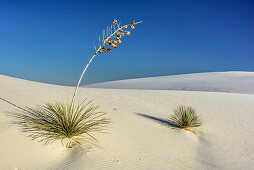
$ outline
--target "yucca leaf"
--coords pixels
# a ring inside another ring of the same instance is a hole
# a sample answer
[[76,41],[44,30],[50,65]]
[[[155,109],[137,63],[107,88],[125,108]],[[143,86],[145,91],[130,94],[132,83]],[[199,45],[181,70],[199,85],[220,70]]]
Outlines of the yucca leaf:
[[201,123],[200,119],[196,113],[195,109],[190,106],[186,106],[182,105],[174,109],[174,114],[171,116],[169,118],[170,123],[171,123],[177,126],[177,127],[184,128],[196,127],[201,126],[202,123]]
[[[15,123],[19,124],[23,129],[24,131],[28,132],[30,137],[34,139],[38,139],[46,144],[49,144],[57,140],[61,140],[62,144],[65,139],[67,142],[65,147],[70,147],[75,144],[80,145],[86,140],[90,139],[91,141],[86,141],[85,146],[96,139],[89,134],[95,131],[102,130],[106,124],[110,123],[110,120],[108,118],[104,117],[106,113],[99,111],[98,112],[99,106],[94,106],[91,101],[85,103],[85,100],[71,108],[71,103],[64,104],[59,102],[51,103],[47,103],[43,105],[38,106],[35,108],[31,108],[27,107],[24,111],[11,114],[16,118]],[[83,142],[79,141],[81,138]]]

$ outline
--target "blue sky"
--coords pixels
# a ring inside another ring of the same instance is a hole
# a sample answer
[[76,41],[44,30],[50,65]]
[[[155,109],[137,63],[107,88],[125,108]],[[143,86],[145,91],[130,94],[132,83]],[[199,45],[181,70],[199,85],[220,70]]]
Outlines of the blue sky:
[[108,1],[46,0],[41,1],[33,0],[0,0],[0,74],[30,80],[55,84],[75,86],[78,79],[83,69],[94,52],[93,41],[97,40],[102,30],[111,23],[114,18],[124,23],[128,23],[134,20],[143,20],[142,24],[137,25],[131,35],[122,39],[122,43],[117,49],[113,49],[110,53],[98,55],[89,67],[82,84],[121,79],[154,76],[216,71],[254,71],[254,2],[245,0],[230,0],[226,1],[220,0],[199,0],[137,1]]

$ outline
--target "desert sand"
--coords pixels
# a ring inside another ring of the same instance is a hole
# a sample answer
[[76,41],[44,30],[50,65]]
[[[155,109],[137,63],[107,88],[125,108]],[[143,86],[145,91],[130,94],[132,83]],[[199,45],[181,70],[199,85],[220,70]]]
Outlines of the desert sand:
[[186,74],[166,76],[161,76],[144,78],[130,79],[113,81],[91,84],[87,85],[84,87],[102,88],[125,89],[138,89],[161,90],[170,90],[193,91],[199,91],[222,92],[241,93],[250,94],[254,94],[254,72],[234,71],[229,71],[227,72],[212,72],[200,73]]
[[[229,81],[225,79],[223,88],[228,87],[234,87],[237,91],[230,89],[224,90],[232,93],[220,92],[207,92],[207,88],[197,91],[188,91],[166,90],[161,87],[156,87],[156,90],[126,89],[80,88],[78,95],[79,99],[94,99],[94,103],[101,105],[102,110],[107,112],[112,121],[107,129],[107,133],[96,133],[92,134],[100,141],[101,148],[94,148],[86,153],[76,149],[67,149],[58,142],[46,146],[36,141],[31,140],[18,126],[13,124],[8,114],[18,110],[12,104],[5,102],[8,101],[19,106],[28,106],[32,107],[50,101],[66,101],[71,99],[74,89],[73,87],[61,86],[35,82],[0,75],[0,166],[0,170],[19,169],[31,170],[38,169],[110,169],[148,169],[203,170],[217,169],[226,170],[252,169],[254,165],[254,131],[253,127],[254,121],[254,93],[253,79],[247,77],[248,81],[243,84],[237,83],[245,79],[234,72],[236,78]],[[191,105],[196,109],[202,120],[203,125],[197,129],[197,134],[170,126],[165,120],[169,115],[173,113],[173,109],[180,105]],[[220,78],[217,83],[217,89],[221,88]],[[143,89],[149,83],[143,82]],[[188,85],[191,90],[196,89]],[[253,77],[254,73],[248,73]],[[168,82],[174,81],[170,78]],[[178,80],[182,82],[187,80]]]

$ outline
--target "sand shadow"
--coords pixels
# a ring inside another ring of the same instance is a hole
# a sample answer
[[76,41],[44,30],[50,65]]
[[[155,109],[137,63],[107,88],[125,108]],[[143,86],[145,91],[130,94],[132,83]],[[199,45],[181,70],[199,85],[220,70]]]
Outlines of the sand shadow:
[[[28,116],[26,114],[36,115],[35,114],[31,108],[24,106],[20,106],[5,99],[0,97],[0,101],[1,100],[7,103],[8,104],[12,105],[15,109],[15,111],[11,111],[11,112],[9,111],[5,112],[5,115],[11,119],[13,121],[9,122],[15,125],[20,125],[18,126],[22,125],[23,121],[19,121],[21,120],[26,117]],[[25,127],[23,127],[23,132],[28,132],[29,130]]]
[[[224,158],[222,157],[221,156],[216,148],[217,147],[215,143],[214,139],[212,139],[208,136],[204,134],[203,135],[198,137],[197,154],[197,159],[198,159],[200,164],[203,168],[205,167],[211,169],[228,169],[225,167],[223,167],[223,163],[225,160],[225,156]],[[222,148],[218,149],[221,150]]]
[[46,169],[53,169],[57,170],[68,169],[83,170],[86,165],[85,158],[86,152],[83,150],[79,148],[71,148],[73,149],[68,149],[63,151],[63,154],[59,155],[58,158],[50,162],[46,167]]
[[5,99],[0,97],[0,101],[1,100],[17,108],[26,112],[30,112],[28,110],[23,107],[17,105]]
[[20,118],[22,114],[21,115],[20,111],[23,112],[27,112],[29,113],[28,109],[27,109],[24,107],[17,105],[16,104],[1,97],[0,96],[0,100],[1,100],[6,103],[13,106],[14,107],[16,111],[11,111],[13,112],[6,111],[4,112],[5,116],[8,116],[6,117],[10,118],[10,125],[12,124],[16,124],[14,125],[19,124],[17,125],[21,124],[17,122],[19,121],[15,121],[14,122],[15,118]]
[[149,119],[158,123],[164,126],[166,126],[174,128],[179,128],[167,120],[162,118],[156,117],[153,116],[140,113],[135,113],[135,114],[144,118]]

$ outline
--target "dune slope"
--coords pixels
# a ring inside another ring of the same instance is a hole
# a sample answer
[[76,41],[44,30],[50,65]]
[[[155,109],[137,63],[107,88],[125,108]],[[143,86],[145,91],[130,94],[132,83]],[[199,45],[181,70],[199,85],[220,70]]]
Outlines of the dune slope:
[[124,89],[139,89],[162,90],[170,90],[199,91],[222,92],[242,93],[249,94],[254,94],[254,72],[242,72],[233,71],[229,72],[212,72],[204,73],[184,74],[180,75],[164,76],[143,78],[122,80],[106,82],[91,84],[83,86],[85,87],[101,88]]
[[[13,125],[11,118],[6,115],[16,108],[2,99],[7,100],[17,105],[26,106],[33,106],[49,101],[65,101],[71,98],[74,88],[33,82],[0,75],[0,134],[1,138],[0,143],[0,169],[86,169],[180,169],[178,170],[187,169],[251,169],[254,165],[254,129],[252,128],[254,121],[254,94],[248,94],[220,93],[208,92],[153,90],[109,89],[81,88],[78,94],[78,98],[82,99],[86,98],[93,99],[95,103],[101,105],[103,111],[107,111],[112,120],[112,124],[108,128],[108,133],[95,133],[94,135],[100,142],[101,148],[95,148],[86,153],[80,151],[75,149],[66,149],[57,142],[51,145],[45,146],[27,137],[25,133],[21,132],[17,125]],[[164,121],[172,112],[172,109],[181,104],[190,105],[195,108],[202,119],[203,123],[196,134],[172,127]]]

